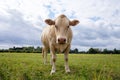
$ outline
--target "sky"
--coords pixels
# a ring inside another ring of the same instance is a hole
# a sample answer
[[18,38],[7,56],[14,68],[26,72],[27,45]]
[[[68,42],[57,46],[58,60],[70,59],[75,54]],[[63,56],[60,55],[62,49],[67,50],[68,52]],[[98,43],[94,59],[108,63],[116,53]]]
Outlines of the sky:
[[74,27],[71,26],[73,32],[72,47],[73,49],[78,47],[79,51],[82,51],[87,50],[92,47],[94,48],[98,48],[102,49],[106,48],[108,49],[112,49],[117,48],[115,49],[120,49],[120,1],[118,0],[0,0],[0,48],[7,48],[15,46],[42,46],[41,40],[40,39],[41,33],[44,28],[48,24],[45,24],[44,20],[49,18],[54,20],[57,16],[61,14],[65,14],[70,20],[77,19],[81,22],[76,26]]

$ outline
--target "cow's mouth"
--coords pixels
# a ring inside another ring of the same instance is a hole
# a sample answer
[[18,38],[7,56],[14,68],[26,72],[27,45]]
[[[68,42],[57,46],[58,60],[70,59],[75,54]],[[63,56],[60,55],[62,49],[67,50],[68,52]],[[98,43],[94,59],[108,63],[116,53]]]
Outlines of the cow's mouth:
[[67,43],[59,43],[57,44],[62,44],[62,45]]

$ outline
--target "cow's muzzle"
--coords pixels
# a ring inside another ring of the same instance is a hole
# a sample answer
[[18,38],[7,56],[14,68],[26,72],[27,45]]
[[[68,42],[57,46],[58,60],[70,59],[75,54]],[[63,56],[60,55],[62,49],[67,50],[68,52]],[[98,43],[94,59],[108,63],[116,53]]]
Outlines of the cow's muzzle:
[[65,44],[66,43],[66,39],[64,38],[58,38],[58,43],[61,44]]

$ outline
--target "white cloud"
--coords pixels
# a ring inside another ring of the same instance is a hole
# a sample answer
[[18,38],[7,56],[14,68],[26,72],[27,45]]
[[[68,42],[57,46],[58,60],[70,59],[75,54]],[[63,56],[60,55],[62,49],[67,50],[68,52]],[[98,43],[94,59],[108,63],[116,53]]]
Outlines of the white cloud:
[[[43,29],[46,24],[44,23],[44,19],[48,18],[52,18],[53,19],[57,16],[62,13],[66,14],[70,19],[76,19],[80,20],[80,24],[72,29],[73,29],[74,36],[72,44],[72,47],[79,47],[79,49],[85,50],[89,48],[90,47],[95,47],[106,48],[104,47],[111,49],[116,48],[120,49],[120,34],[120,17],[120,5],[119,0],[76,0],[78,1],[70,0],[71,1],[67,0],[0,0],[0,30],[1,44],[5,46],[6,45],[11,43],[11,45],[15,44],[13,45],[24,45],[35,44],[31,42],[36,40],[35,46],[38,42],[38,46],[39,45],[38,41],[40,37],[41,30]],[[10,35],[17,41],[15,42],[11,42],[9,43],[10,38],[11,39]],[[7,37],[8,42],[2,42],[3,41],[4,41],[6,34],[8,38]],[[20,38],[21,42],[17,42]],[[24,41],[26,40],[32,40],[30,41]],[[24,25],[24,29],[23,27]]]
[[0,38],[1,36],[0,40],[0,44],[6,43],[11,44],[9,43],[17,45],[16,44],[22,45],[27,44],[31,44],[36,45],[36,43],[41,44],[37,41],[41,40],[37,37],[40,37],[40,35],[39,31],[42,31],[38,29],[33,26],[32,25],[30,22],[26,21],[22,18],[22,14],[15,10],[11,10],[7,12],[11,15],[10,16],[5,18],[1,18],[1,15],[0,18],[0,29],[1,27],[0,32]]

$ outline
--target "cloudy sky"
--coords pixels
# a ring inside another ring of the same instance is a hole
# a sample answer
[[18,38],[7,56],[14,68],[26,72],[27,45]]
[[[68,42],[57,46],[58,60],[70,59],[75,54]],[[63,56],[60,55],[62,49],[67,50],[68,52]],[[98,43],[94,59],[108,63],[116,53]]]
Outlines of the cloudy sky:
[[120,0],[0,0],[0,48],[8,48],[14,46],[41,46],[42,44],[41,45],[40,37],[42,30],[46,25],[43,21],[47,18],[49,18],[53,19],[60,14],[65,14],[70,20],[75,19],[76,19],[80,20],[80,24],[75,27],[72,27],[73,32],[74,36],[72,42],[72,48],[79,48],[80,51],[86,50],[90,48],[91,47],[104,49],[103,48],[113,49],[115,48],[120,49]]

